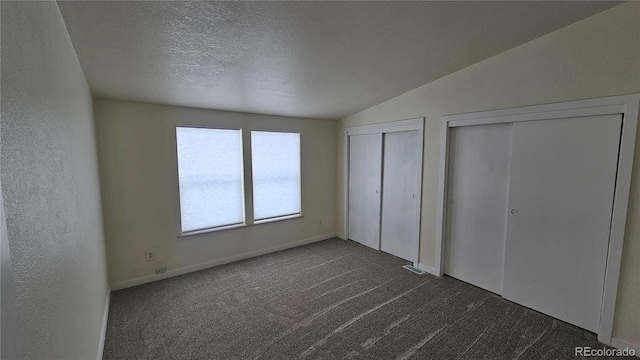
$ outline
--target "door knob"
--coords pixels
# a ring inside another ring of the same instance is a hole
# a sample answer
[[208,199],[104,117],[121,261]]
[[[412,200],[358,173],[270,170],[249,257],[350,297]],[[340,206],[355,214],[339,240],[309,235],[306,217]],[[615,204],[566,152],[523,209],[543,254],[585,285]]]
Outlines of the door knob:
[[414,194],[413,193],[412,198],[416,199],[414,198],[417,198],[417,196],[418,195]]
[[450,199],[449,202],[450,204],[454,204],[454,200],[452,199]]
[[514,215],[516,215],[518,212],[518,210],[516,209],[511,209],[510,213]]
[[378,190],[374,191],[377,193],[375,194],[379,194],[380,191]]

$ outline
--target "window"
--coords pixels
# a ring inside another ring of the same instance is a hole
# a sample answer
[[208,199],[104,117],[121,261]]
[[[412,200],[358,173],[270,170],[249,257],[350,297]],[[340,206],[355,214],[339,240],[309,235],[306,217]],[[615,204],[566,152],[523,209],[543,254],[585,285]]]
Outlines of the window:
[[229,130],[194,128],[179,127],[176,129],[180,201],[182,232],[186,233],[194,231],[243,223],[244,219],[241,130]]
[[251,131],[252,159],[253,200],[254,208],[254,220],[262,220],[284,216],[300,214],[301,210],[300,154],[300,133],[294,133]]
[[[250,223],[273,221],[301,214],[300,137],[299,133],[252,131],[244,136],[245,141],[251,141],[251,156],[242,152],[243,135],[241,130],[177,127],[176,132],[181,220],[181,233],[185,235],[246,224],[245,219]],[[253,214],[249,213],[245,214],[245,206],[246,190],[253,199]],[[244,177],[243,170],[250,166],[252,170],[252,177]]]

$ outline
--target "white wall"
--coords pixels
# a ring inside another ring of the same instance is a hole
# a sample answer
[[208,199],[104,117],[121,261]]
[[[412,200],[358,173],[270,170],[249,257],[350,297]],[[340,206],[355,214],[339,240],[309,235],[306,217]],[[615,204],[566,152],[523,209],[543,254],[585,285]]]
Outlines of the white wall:
[[[244,256],[293,245],[298,241],[324,239],[335,234],[335,170],[336,148],[335,133],[336,121],[299,119],[168,106],[96,99],[94,105],[98,143],[103,204],[110,281],[114,290],[159,278],[154,276],[154,269],[163,266],[169,268],[165,277],[221,263]],[[217,127],[237,126],[245,129],[299,131],[301,135],[301,161],[303,218],[293,219],[178,238],[180,220],[175,130],[176,125],[195,125]],[[145,262],[145,252],[148,248],[156,251],[156,261]],[[317,226],[321,219],[324,226]]]
[[98,356],[107,289],[107,282],[91,95],[57,6],[55,2],[3,2],[1,6],[2,40],[1,89],[2,111],[0,121],[2,129],[1,137],[0,172],[16,291],[18,319],[23,331],[24,357],[31,359],[94,359]]
[[5,359],[22,359],[22,330],[19,323],[17,315],[16,293],[13,273],[13,269],[8,242],[8,236],[6,226],[6,218],[4,209],[3,196],[0,195],[0,278],[0,305],[1,309],[0,316],[0,358]]
[[[337,136],[342,139],[344,127],[425,116],[425,146],[424,150],[420,262],[429,266],[434,266],[436,239],[436,208],[440,141],[439,134],[441,117],[445,115],[634,93],[640,92],[640,2],[628,2],[476,64],[341,120],[337,129]],[[640,347],[640,223],[637,219],[640,212],[640,150],[636,150],[631,195],[613,336]],[[337,232],[344,233],[344,150],[342,140],[339,143],[338,160]]]

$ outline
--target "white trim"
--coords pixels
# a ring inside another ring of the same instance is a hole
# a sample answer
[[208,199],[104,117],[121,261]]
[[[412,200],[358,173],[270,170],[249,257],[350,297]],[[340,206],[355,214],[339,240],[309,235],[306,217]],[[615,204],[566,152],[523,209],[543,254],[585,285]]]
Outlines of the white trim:
[[640,357],[640,345],[634,344],[633,344],[622,339],[617,338],[612,336],[611,341],[611,346],[618,349],[623,349],[627,348],[632,349],[635,351],[636,357]]
[[106,337],[108,318],[110,302],[111,289],[109,286],[107,289],[104,309],[101,333],[99,341],[99,345],[97,357],[98,360],[102,360],[103,356],[104,348]]
[[305,216],[301,213],[296,213],[298,214],[293,214],[263,219],[258,220],[254,220],[253,225],[265,224],[268,223],[275,222],[292,219],[302,218]]
[[305,216],[301,213],[295,214],[264,219],[259,220],[255,220],[252,224],[246,224],[246,223],[227,225],[218,227],[210,228],[195,230],[183,233],[177,235],[178,238],[183,238],[198,235],[227,230],[241,228],[263,224],[287,220],[292,219],[302,218]]
[[597,340],[606,344],[611,344],[618,284],[631,183],[640,100],[640,94],[633,94],[593,99],[506,109],[465,114],[442,116],[441,133],[437,222],[435,270],[438,276],[442,275],[444,270],[443,249],[446,221],[446,206],[449,135],[451,127],[548,119],[609,114],[623,114],[623,123],[611,227],[600,320],[600,327]]
[[344,128],[348,135],[356,135],[372,133],[396,132],[401,131],[413,130],[417,130],[417,127],[423,124],[424,118],[412,118],[414,119],[401,120],[377,123],[373,124],[353,126]]
[[436,233],[437,231],[436,243],[435,262],[434,267],[436,276],[442,276],[444,268],[443,261],[444,251],[443,247],[444,241],[444,235],[446,223],[445,212],[447,188],[448,165],[449,161],[449,153],[448,149],[449,145],[449,130],[446,121],[441,122],[440,137],[440,160],[438,174],[438,186],[437,206]]
[[[178,210],[182,200],[179,189],[179,169],[177,149],[177,128],[192,128],[214,130],[232,130],[240,132],[241,166],[241,172],[242,183],[241,187],[243,199],[243,219],[241,223],[236,223],[186,231],[182,230],[182,215],[181,210],[177,212],[178,217],[176,221],[178,228],[176,232],[178,238],[182,238],[190,236],[245,227],[260,224],[296,218],[303,217],[303,202],[302,189],[303,185],[302,162],[303,155],[302,148],[302,131],[274,129],[265,129],[258,127],[247,126],[241,127],[234,125],[227,126],[206,124],[188,121],[181,121],[181,124],[175,126],[176,152],[176,161],[175,174],[178,181]],[[252,146],[253,146],[251,135],[254,132],[264,132],[294,134],[298,134],[298,144],[299,162],[298,166],[299,174],[299,213],[282,216],[266,219],[255,219],[254,208],[254,199]]]
[[336,233],[336,237],[337,237],[343,240],[346,240],[346,238],[344,234],[342,233]]
[[401,120],[348,127],[344,128],[344,175],[345,195],[343,203],[344,217],[344,239],[348,239],[349,235],[349,140],[349,136],[353,135],[374,134],[381,134],[393,132],[410,131],[418,131],[419,150],[418,159],[420,166],[420,171],[418,172],[417,203],[416,201],[418,219],[417,224],[418,228],[417,233],[418,238],[416,246],[416,250],[414,258],[409,260],[418,265],[419,259],[421,220],[422,188],[424,153],[424,118],[412,118],[414,119]]
[[336,236],[335,232],[321,235],[305,239],[287,243],[268,248],[258,250],[211,261],[171,270],[161,274],[154,274],[110,285],[113,291],[119,290],[147,283],[165,279],[225,264],[266,254],[275,252],[316,242],[332,238]]
[[633,165],[640,100],[640,93],[627,97],[627,102],[621,105],[622,109],[618,112],[623,113],[623,124],[620,147],[616,185],[610,234],[609,249],[606,268],[600,323],[600,328],[598,334],[598,340],[606,344],[611,343],[621,263],[631,185]]
[[592,107],[577,109],[567,109],[559,111],[553,111],[534,113],[525,113],[506,116],[482,117],[471,119],[448,120],[448,127],[456,127],[472,125],[494,124],[503,123],[509,123],[521,121],[525,121],[549,119],[551,113],[554,119],[571,117],[605,115],[619,112],[620,105],[606,105],[608,106]]
[[417,131],[416,124],[405,124],[397,126],[387,126],[386,123],[374,128],[369,128],[369,126],[365,129],[360,129],[358,125],[358,127],[350,127],[347,131],[349,136],[356,135],[376,134],[393,132],[412,131]]
[[252,129],[247,130],[241,129],[242,152],[241,156],[242,168],[242,177],[243,181],[242,186],[242,193],[244,202],[243,215],[244,223],[248,225],[253,225],[254,218],[253,197],[253,185],[252,150],[251,133]]
[[176,237],[181,238],[192,236],[227,230],[245,227],[250,226],[245,223],[238,223],[240,224],[223,225],[223,226],[208,228],[193,230],[185,232],[179,233]]
[[350,182],[349,173],[349,165],[350,151],[348,130],[345,127],[344,132],[343,142],[344,146],[344,157],[343,162],[344,166],[343,170],[344,184],[343,215],[343,221],[344,226],[343,231],[343,239],[348,240],[349,238],[349,180]]
[[435,268],[433,267],[431,267],[422,263],[418,263],[416,267],[427,272],[428,273],[432,275],[439,276],[437,273]]
[[418,184],[417,189],[416,213],[417,219],[417,236],[416,253],[414,259],[413,258],[414,265],[419,263],[420,253],[420,247],[422,216],[422,192],[423,182],[424,160],[424,118],[419,118],[419,125],[418,132],[419,150],[418,159],[419,167],[417,183]]
[[[460,114],[443,116],[446,121],[451,121],[475,119],[492,118],[511,116],[517,116],[528,113],[537,113],[554,112],[564,110],[569,110],[591,108],[596,108],[605,106],[618,105],[626,106],[633,98],[638,96],[638,94],[631,94],[629,95],[624,95],[608,97],[590,99],[556,103],[510,108],[497,110],[477,112]],[[552,115],[554,118],[556,115]]]

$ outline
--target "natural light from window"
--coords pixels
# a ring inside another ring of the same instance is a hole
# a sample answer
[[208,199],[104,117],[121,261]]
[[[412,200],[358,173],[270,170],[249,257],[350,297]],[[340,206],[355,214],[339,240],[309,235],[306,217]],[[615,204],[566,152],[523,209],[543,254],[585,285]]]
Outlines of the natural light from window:
[[176,127],[180,199],[182,233],[243,223],[244,217],[242,163],[242,143],[240,130],[231,130]]
[[251,139],[254,219],[255,221],[291,215],[301,214],[300,150],[300,133],[294,133],[256,131],[251,131]]

